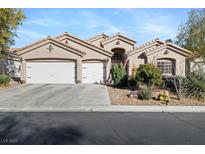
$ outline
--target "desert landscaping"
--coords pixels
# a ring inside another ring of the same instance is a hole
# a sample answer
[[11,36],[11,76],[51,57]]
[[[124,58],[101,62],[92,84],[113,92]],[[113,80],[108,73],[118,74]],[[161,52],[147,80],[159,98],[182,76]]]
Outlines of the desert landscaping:
[[202,71],[195,71],[186,76],[170,76],[172,77],[163,76],[161,70],[153,64],[142,64],[137,69],[133,69],[132,74],[128,79],[125,69],[122,65],[113,65],[111,72],[113,83],[107,87],[111,102],[114,105],[168,105],[173,106],[177,105],[186,106],[199,106],[205,104],[205,91],[204,76]]
[[127,96],[133,91],[126,88],[117,88],[110,86],[107,87],[108,90],[111,102],[114,105],[167,105],[174,106],[172,105],[190,106],[195,106],[205,105],[205,103],[204,101],[200,101],[192,99],[184,98],[180,100],[177,98],[176,94],[172,93],[170,93],[170,101],[168,102],[157,100],[151,99],[153,100],[142,100]]

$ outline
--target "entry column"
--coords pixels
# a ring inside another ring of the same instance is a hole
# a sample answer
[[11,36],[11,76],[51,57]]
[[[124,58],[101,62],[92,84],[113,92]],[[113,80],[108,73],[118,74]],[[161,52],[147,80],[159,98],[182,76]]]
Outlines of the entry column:
[[82,59],[80,58],[77,59],[77,63],[76,76],[76,83],[82,83]]

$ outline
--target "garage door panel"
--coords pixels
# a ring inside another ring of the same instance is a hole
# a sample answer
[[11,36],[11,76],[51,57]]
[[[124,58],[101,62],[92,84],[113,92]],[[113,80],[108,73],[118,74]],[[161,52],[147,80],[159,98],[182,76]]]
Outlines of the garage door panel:
[[82,82],[85,83],[98,83],[103,82],[103,63],[83,63],[82,70]]
[[32,63],[27,63],[27,83],[75,83],[75,63],[56,62],[30,62]]

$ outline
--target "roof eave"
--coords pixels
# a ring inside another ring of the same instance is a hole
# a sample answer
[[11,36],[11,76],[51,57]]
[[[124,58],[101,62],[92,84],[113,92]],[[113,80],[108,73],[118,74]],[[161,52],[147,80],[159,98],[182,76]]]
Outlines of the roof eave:
[[[68,51],[72,50],[73,53],[78,55],[81,56],[85,55],[86,53],[75,48],[69,46],[57,40],[50,37],[47,38],[37,42],[25,47],[20,49],[16,52],[18,54],[16,55],[21,55],[32,50],[33,49],[39,44],[44,43],[42,42],[50,43],[54,43],[55,45],[59,45],[59,46],[64,48],[65,49],[70,50]],[[46,42],[47,40],[49,42]],[[25,51],[25,52],[22,51],[26,50]]]
[[88,42],[80,39],[67,33],[64,33],[64,34],[57,37],[55,38],[58,39],[62,37],[67,37],[65,36],[73,38],[75,41],[75,39],[82,43],[83,43],[83,45],[88,47],[88,46],[93,49],[97,51],[99,51],[100,50],[102,54],[103,51],[103,54],[107,55],[109,57],[113,56],[112,55],[112,53],[108,51],[103,49],[104,48],[101,48]]

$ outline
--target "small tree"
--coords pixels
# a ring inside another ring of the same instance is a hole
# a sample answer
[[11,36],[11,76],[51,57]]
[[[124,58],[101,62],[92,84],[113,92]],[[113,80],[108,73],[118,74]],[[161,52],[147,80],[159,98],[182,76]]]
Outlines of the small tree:
[[112,78],[113,82],[113,85],[118,86],[126,86],[127,84],[127,76],[125,68],[124,69],[123,65],[119,64],[120,65],[115,64],[112,66],[111,73]]
[[192,9],[188,14],[188,18],[186,22],[182,25],[179,28],[179,32],[176,38],[176,42],[175,43],[182,47],[183,47],[191,51],[195,51],[200,54],[204,59],[205,57],[205,9]]
[[185,97],[185,87],[184,86],[186,81],[185,77],[177,75],[178,76],[174,76],[171,81],[172,81],[173,84],[175,88],[175,90],[177,94],[179,100],[180,100]]
[[154,65],[152,64],[142,64],[137,68],[136,75],[136,80],[145,84],[149,87],[152,87],[154,85],[160,85],[162,81],[162,74],[160,69]]
[[25,16],[23,10],[19,9],[9,8],[0,8],[0,60],[5,58],[6,53],[8,50],[10,46],[14,44],[14,40],[13,38],[18,35],[16,35],[16,31],[17,29],[22,23],[25,18]]

